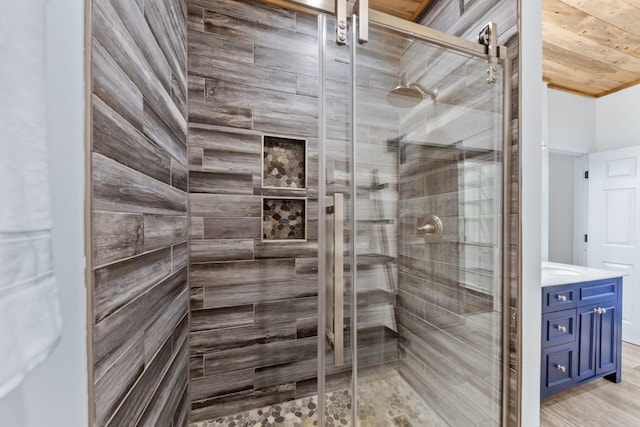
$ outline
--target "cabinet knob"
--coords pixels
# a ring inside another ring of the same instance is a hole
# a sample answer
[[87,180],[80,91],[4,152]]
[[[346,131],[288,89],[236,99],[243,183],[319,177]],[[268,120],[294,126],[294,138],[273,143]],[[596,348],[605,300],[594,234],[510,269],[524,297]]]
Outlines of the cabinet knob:
[[607,311],[607,309],[605,308],[601,308],[601,310],[600,314],[605,314]]
[[565,333],[567,330],[566,326],[560,325],[556,325],[556,329],[560,332]]
[[559,294],[561,295],[557,295],[557,299],[560,301],[565,301],[567,300],[567,296],[565,295]]
[[556,369],[561,372],[566,372],[566,367],[563,365],[558,364],[557,366],[556,364]]
[[607,312],[606,308],[598,307],[596,308],[594,308],[594,312],[601,315],[606,313]]

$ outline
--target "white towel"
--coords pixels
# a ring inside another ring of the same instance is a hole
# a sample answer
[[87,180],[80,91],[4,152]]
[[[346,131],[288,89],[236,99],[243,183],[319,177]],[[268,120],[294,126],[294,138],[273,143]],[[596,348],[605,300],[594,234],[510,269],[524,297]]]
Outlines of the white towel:
[[53,267],[51,237],[52,228],[46,130],[45,6],[45,0],[22,0],[3,3],[0,19],[0,398],[20,383],[27,374],[53,351],[61,334],[61,318]]

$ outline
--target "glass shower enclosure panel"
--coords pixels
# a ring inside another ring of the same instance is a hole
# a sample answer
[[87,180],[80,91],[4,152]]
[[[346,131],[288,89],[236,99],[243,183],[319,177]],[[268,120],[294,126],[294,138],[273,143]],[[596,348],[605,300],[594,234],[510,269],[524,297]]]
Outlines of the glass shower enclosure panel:
[[325,337],[319,351],[320,425],[500,425],[503,414],[503,281],[502,274],[504,97],[501,67],[497,72],[497,82],[487,82],[487,58],[450,49],[382,23],[369,22],[369,41],[363,45],[355,41],[356,32],[351,30],[345,47],[335,44],[335,22],[332,18],[320,17],[320,45],[321,152],[320,193],[325,195],[321,225],[325,238],[321,245],[321,303],[322,309],[319,335]]

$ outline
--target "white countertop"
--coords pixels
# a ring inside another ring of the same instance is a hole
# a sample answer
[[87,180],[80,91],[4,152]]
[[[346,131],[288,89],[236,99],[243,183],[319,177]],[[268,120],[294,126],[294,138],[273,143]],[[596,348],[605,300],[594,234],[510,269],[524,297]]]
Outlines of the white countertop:
[[611,278],[622,277],[622,273],[610,270],[598,269],[574,265],[550,262],[542,262],[542,281],[542,287],[567,284],[584,282],[607,279]]

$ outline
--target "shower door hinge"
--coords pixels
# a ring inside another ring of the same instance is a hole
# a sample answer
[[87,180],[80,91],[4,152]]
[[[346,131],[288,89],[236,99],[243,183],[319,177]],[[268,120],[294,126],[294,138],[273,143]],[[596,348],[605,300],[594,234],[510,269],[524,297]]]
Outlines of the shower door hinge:
[[487,60],[489,67],[487,71],[488,75],[487,80],[488,83],[496,83],[497,77],[499,51],[497,43],[497,38],[498,34],[497,29],[497,23],[489,22],[480,32],[478,36],[478,42],[487,47]]

